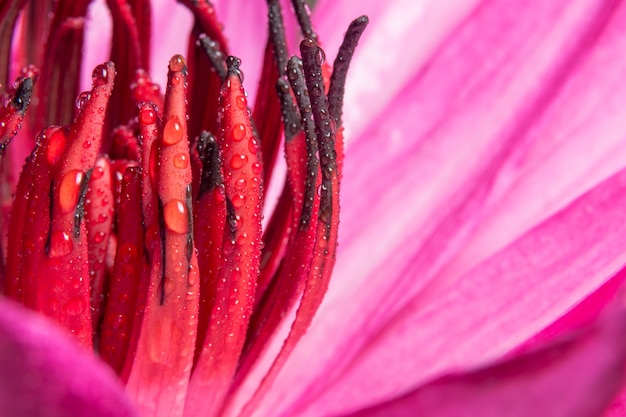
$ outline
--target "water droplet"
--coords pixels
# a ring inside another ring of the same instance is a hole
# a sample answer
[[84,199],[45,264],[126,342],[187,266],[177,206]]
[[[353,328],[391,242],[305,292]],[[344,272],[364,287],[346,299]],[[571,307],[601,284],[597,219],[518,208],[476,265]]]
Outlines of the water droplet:
[[175,233],[183,234],[187,233],[188,221],[189,217],[188,210],[184,202],[178,199],[172,199],[166,203],[163,208],[163,212],[165,223],[168,229]]
[[77,98],[75,103],[76,107],[78,110],[82,110],[89,100],[90,100],[91,96],[91,92],[89,91],[85,91],[81,93],[80,93]]
[[246,185],[246,181],[244,178],[240,178],[235,181],[235,187],[237,190],[241,190],[245,189]]
[[239,246],[243,246],[248,243],[248,234],[246,233],[242,233],[237,239],[237,243]]
[[246,132],[246,127],[242,124],[235,124],[232,130],[232,139],[237,142],[242,140],[245,136]]
[[173,75],[171,81],[172,85],[179,85],[181,81],[181,77],[177,75]]
[[231,201],[235,208],[239,208],[243,206],[245,202],[245,196],[242,194],[234,194]]
[[172,145],[177,143],[181,141],[183,137],[183,127],[177,115],[173,115],[175,116],[170,117],[164,127],[163,132],[163,142],[167,145]]
[[70,236],[66,233],[62,231],[55,231],[51,233],[50,242],[50,257],[55,257],[67,255],[71,253],[73,249],[74,245],[72,240]]
[[108,70],[106,64],[101,64],[96,66],[92,73],[92,78],[93,88],[98,87],[103,85],[107,83],[108,75]]
[[91,147],[92,145],[91,141],[86,141],[84,142],[83,143],[83,148],[87,149]]
[[80,190],[80,185],[84,175],[83,171],[77,170],[71,170],[65,174],[61,181],[59,189],[59,202],[62,213],[68,213],[74,209],[78,201]]
[[248,145],[249,150],[252,154],[256,154],[258,151],[258,145],[256,140],[254,137],[249,140]]
[[79,315],[84,312],[86,307],[86,303],[84,299],[80,297],[74,297],[67,302],[64,307],[65,312],[69,315],[75,316]]
[[247,109],[247,100],[244,96],[240,95],[241,96],[237,96],[235,100],[237,107],[241,110],[243,110]]
[[140,123],[143,125],[147,125],[154,124],[156,121],[156,115],[153,109],[151,108],[145,107],[141,109],[139,117]]
[[173,164],[176,168],[183,169],[187,168],[189,164],[189,160],[186,154],[182,153],[179,153],[173,157]]
[[92,243],[95,244],[99,244],[103,242],[106,236],[104,232],[100,231],[100,232],[95,233],[92,239]]
[[125,243],[120,246],[118,250],[121,257],[121,261],[124,263],[130,263],[137,259],[138,251],[134,244]]
[[67,142],[67,138],[65,134],[62,129],[57,129],[50,137],[48,143],[48,147],[46,155],[49,164],[53,165],[57,163],[63,154]]
[[184,58],[182,55],[178,54],[172,57],[169,62],[169,70],[173,72],[177,72],[182,71],[186,63]]
[[[100,166],[96,165],[93,170],[92,173],[91,179],[94,180],[102,178],[104,175],[104,168]],[[103,193],[104,191],[101,187],[99,190],[98,188],[98,193],[102,192]]]
[[248,161],[248,157],[246,155],[242,154],[235,154],[231,159],[230,164],[231,168],[235,169],[239,169],[243,167],[247,162]]
[[261,164],[257,162],[256,162],[252,164],[252,170],[254,174],[260,174],[262,170]]

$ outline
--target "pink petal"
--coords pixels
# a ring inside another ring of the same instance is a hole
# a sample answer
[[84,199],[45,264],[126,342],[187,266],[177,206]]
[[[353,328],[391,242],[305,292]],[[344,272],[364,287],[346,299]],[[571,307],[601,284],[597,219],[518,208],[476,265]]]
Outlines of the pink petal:
[[446,417],[498,417],[502,416],[515,417],[539,416],[544,417],[595,417],[601,414],[618,390],[623,379],[621,371],[626,363],[626,310],[617,308],[606,312],[599,322],[568,338],[527,354],[481,369],[464,374],[448,376],[380,405],[350,415],[354,417],[395,416]]
[[[341,373],[339,365],[349,363],[380,329],[431,281],[465,244],[466,239],[477,229],[510,182],[504,181],[525,171],[511,169],[536,140],[557,142],[575,131],[576,144],[598,144],[605,151],[590,153],[592,161],[579,171],[577,166],[567,166],[567,173],[579,178],[591,167],[602,162],[620,142],[619,132],[605,143],[592,133],[605,132],[622,121],[614,111],[609,118],[590,118],[601,125],[569,125],[573,108],[558,112],[561,104],[585,88],[595,91],[616,91],[610,107],[626,108],[626,99],[610,77],[608,81],[597,77],[603,57],[626,56],[618,34],[625,17],[622,9],[616,11],[613,3],[587,0],[561,5],[537,0],[512,7],[511,2],[485,1],[446,41],[426,68],[413,77],[384,117],[369,119],[371,126],[348,150],[344,186],[340,253],[333,285],[308,337],[283,373],[277,388],[265,405],[275,414],[296,402],[305,407],[315,396],[316,389],[331,387],[330,376]],[[610,252],[605,259],[585,259],[594,278],[583,284],[581,275],[570,269],[577,291],[551,294],[546,289],[570,278],[554,275],[554,282],[535,282],[546,303],[558,301],[546,320],[529,321],[508,349],[531,336],[596,288],[624,261],[622,253]],[[343,392],[320,398],[313,414],[324,414],[330,408],[354,401],[366,401],[378,387],[372,382],[367,391],[342,399]],[[580,114],[600,115],[605,101],[585,101],[575,102]],[[558,196],[551,213],[581,193],[562,193],[569,181],[559,181],[554,194]],[[602,229],[621,218],[621,212],[610,211],[612,220],[589,216]],[[535,197],[543,197],[540,189],[510,207],[523,213],[523,206]],[[544,157],[543,175],[564,165]],[[508,233],[500,248],[535,224],[526,222],[518,233]],[[431,283],[430,294],[440,295],[448,280]],[[541,122],[543,135],[529,137],[529,127]],[[564,256],[578,253],[580,242],[558,253]],[[594,178],[594,183],[611,174],[621,162]],[[556,179],[552,175],[537,183],[542,188]],[[473,317],[474,310],[456,311],[457,315]],[[617,235],[597,243],[610,245]],[[406,379],[396,378],[398,384],[407,383]],[[580,240],[591,244],[588,235]],[[359,374],[362,383],[369,381]]]
[[55,324],[4,299],[0,299],[0,415],[5,416],[72,417],[117,417],[137,415],[117,379],[109,368],[98,362],[88,353],[80,349],[72,339],[57,328]]
[[[379,310],[359,315],[351,311],[360,304],[344,300],[344,310],[351,322],[361,332],[351,332],[341,315],[329,316],[327,310],[312,329],[308,339],[295,352],[291,362],[304,368],[299,374],[293,364],[289,380],[284,374],[281,387],[293,387],[297,377],[303,389],[294,405],[307,409],[305,415],[335,414],[374,401],[381,401],[443,372],[470,367],[499,357],[518,346],[539,329],[546,327],[571,306],[591,292],[626,263],[626,242],[623,238],[626,232],[626,172],[621,172],[579,199],[565,210],[544,223],[458,281],[439,289],[437,298],[417,297],[382,325],[376,324],[393,306],[384,298],[399,299],[398,293],[385,293],[373,306]],[[429,258],[418,254],[403,273],[406,277],[417,277]],[[279,389],[274,393],[283,399],[295,391]]]

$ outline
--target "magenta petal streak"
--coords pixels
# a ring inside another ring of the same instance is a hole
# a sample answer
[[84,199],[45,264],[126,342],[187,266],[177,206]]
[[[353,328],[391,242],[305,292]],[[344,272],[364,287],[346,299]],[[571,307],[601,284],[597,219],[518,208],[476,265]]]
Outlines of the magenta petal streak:
[[76,341],[50,321],[15,304],[0,298],[0,382],[0,415],[5,416],[72,417],[133,417],[137,415],[117,378],[111,370],[77,345]]

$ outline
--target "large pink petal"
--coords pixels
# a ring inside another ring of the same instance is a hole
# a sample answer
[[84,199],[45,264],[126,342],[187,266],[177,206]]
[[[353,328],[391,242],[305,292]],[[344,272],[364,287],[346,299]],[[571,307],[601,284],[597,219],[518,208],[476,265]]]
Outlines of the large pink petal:
[[[341,338],[347,329],[333,324],[344,320],[341,316],[319,317],[328,332],[324,340],[316,339],[319,333],[314,331],[308,345],[296,352],[295,361],[308,361],[309,367],[298,376],[306,378],[306,370],[319,372],[311,384],[306,385],[300,405],[309,406],[305,415],[334,414],[383,399],[451,369],[463,369],[499,357],[520,345],[534,332],[547,326],[571,306],[591,292],[626,263],[626,212],[626,172],[622,172],[604,183],[459,280],[444,287],[435,299],[416,298],[383,327],[372,325],[391,307],[382,300],[377,304],[381,310],[362,319],[352,316],[360,330],[360,334],[350,333],[350,339]],[[406,276],[415,277],[426,260],[417,256],[405,272]],[[341,345],[332,347],[330,357],[320,346],[330,347],[335,344],[334,337],[344,341]]]
[[602,317],[600,322],[561,341],[507,361],[465,374],[449,376],[412,391],[398,398],[371,408],[354,413],[351,417],[400,416],[441,417],[525,417],[530,416],[553,417],[597,417],[602,413],[618,390],[623,379],[622,372],[626,363],[626,315],[623,309],[615,309]]
[[89,353],[81,350],[70,336],[65,334],[51,322],[35,313],[29,312],[9,301],[0,298],[0,416],[75,417],[128,417],[137,415],[116,377],[109,368],[95,360]]
[[[333,285],[314,325],[278,381],[280,385],[266,402],[267,410],[290,410],[294,400],[304,406],[315,397],[317,390],[332,387],[331,376],[356,357],[359,347],[369,344],[374,329],[384,329],[391,318],[432,279],[446,262],[463,247],[465,240],[480,223],[501,193],[491,194],[494,181],[500,186],[501,166],[511,167],[511,157],[520,158],[539,137],[529,135],[530,128],[541,119],[566,89],[569,82],[590,59],[590,52],[603,52],[613,56],[624,56],[624,46],[612,36],[623,23],[624,11],[615,12],[615,2],[573,1],[566,6],[551,2],[485,1],[448,39],[431,61],[394,100],[398,104],[371,124],[371,129],[348,149],[345,172],[340,253]],[[609,271],[594,270],[594,280],[565,300],[558,294],[537,293],[561,301],[547,320],[552,320],[602,283]],[[351,397],[337,389],[337,395],[320,397],[312,414],[323,414],[337,405],[359,399],[357,388]],[[571,131],[566,115],[556,111],[546,122],[545,135],[564,137],[563,132]],[[546,322],[537,321],[525,327],[516,344],[537,332]],[[585,79],[587,87],[611,90],[612,84],[597,79]],[[610,119],[600,119],[605,127],[621,122],[614,113]],[[592,136],[580,136],[588,143],[603,143]],[[604,146],[609,149],[619,142],[617,137]],[[556,206],[561,207],[576,196],[571,195]],[[371,391],[359,395],[361,401],[367,401]],[[466,309],[462,314],[471,318],[474,312]],[[593,156],[594,162],[599,163],[603,156]],[[505,172],[509,175],[518,174],[521,170]],[[377,390],[373,381],[369,389]],[[577,167],[567,167],[577,173]]]

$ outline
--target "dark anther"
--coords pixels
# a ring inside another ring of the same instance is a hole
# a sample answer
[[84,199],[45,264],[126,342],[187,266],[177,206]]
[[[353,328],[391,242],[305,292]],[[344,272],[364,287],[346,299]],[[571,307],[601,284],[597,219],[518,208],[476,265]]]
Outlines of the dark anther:
[[199,38],[200,45],[203,47],[212,66],[222,81],[226,80],[227,73],[227,69],[225,63],[224,55],[220,48],[218,43],[213,40],[205,34],[201,34]]
[[[50,221],[47,235],[46,240],[44,244],[44,252],[46,256],[49,256],[51,248],[52,223],[52,221]],[[53,184],[54,183],[50,182],[48,195],[49,209],[49,214],[52,218],[53,208]]]
[[236,236],[237,230],[237,216],[233,205],[230,199],[226,198],[227,221],[229,228],[231,239],[234,240]]
[[309,7],[304,0],[292,0],[293,5],[297,19],[301,29],[303,37],[312,39],[317,40],[317,36],[312,27],[309,14]]
[[11,104],[16,110],[22,114],[25,113],[30,102],[33,90],[33,78],[24,78],[19,84],[14,94]]
[[74,215],[74,222],[73,233],[75,238],[80,238],[80,227],[82,220],[84,216],[84,204],[90,178],[94,169],[89,169],[83,177],[80,184],[79,192],[79,196]]
[[288,141],[292,139],[301,130],[300,117],[297,109],[294,104],[293,99],[290,93],[289,85],[284,78],[279,78],[277,81],[276,88],[280,103],[284,126],[285,140]]
[[321,66],[319,48],[315,42],[310,39],[305,39],[300,46],[302,56],[304,75],[311,102],[311,106],[315,127],[319,150],[322,178],[322,184],[320,198],[320,220],[327,225],[327,235],[331,230],[332,208],[332,192],[331,175],[336,168],[335,135],[334,127],[331,121],[328,109],[328,101],[324,92],[324,86]]
[[369,22],[368,16],[362,16],[352,21],[345,35],[333,65],[333,71],[330,82],[328,97],[330,115],[336,122],[340,127],[342,123],[341,119],[342,115],[343,100],[345,89],[345,82],[350,63],[356,47],[361,36]]
[[223,180],[220,168],[221,166],[221,159],[219,151],[219,147],[214,136],[209,131],[202,131],[198,139],[197,144],[198,153],[202,162],[202,174],[200,182],[198,197],[199,198],[206,192],[223,185]]
[[285,32],[280,4],[278,0],[268,0],[268,7],[269,34],[273,48],[274,56],[278,70],[279,78],[284,76],[287,63],[287,49],[285,36]]
[[243,82],[243,73],[240,69],[241,60],[239,58],[232,56],[228,56],[226,59],[228,74],[233,74],[237,75]]
[[191,259],[194,251],[193,242],[193,227],[192,206],[192,189],[190,183],[186,188],[186,202],[188,217],[188,223],[186,239],[186,256],[188,264],[188,268],[192,267],[191,266]]
[[307,153],[307,170],[304,197],[304,205],[300,219],[300,229],[306,229],[310,223],[313,208],[311,204],[315,197],[317,179],[318,167],[319,162],[317,158],[318,148],[318,138],[316,138],[315,125],[311,115],[312,108],[310,98],[306,91],[305,81],[301,61],[296,57],[292,57],[288,63],[289,78],[301,113],[301,123],[305,133]]

